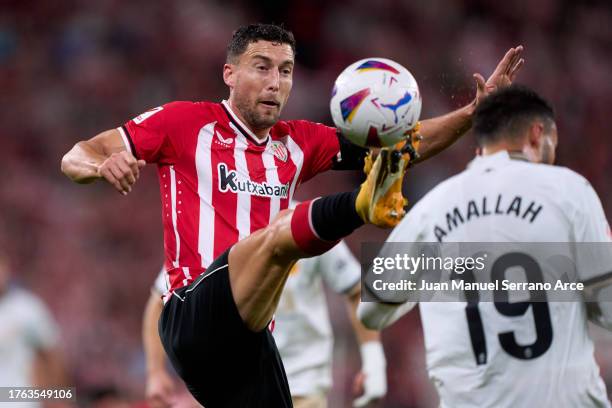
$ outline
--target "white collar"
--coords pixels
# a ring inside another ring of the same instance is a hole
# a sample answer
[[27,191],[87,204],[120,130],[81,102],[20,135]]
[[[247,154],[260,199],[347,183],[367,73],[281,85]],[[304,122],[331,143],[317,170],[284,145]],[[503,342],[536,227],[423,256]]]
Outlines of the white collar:
[[502,165],[506,163],[509,163],[512,159],[507,150],[502,150],[493,154],[481,156],[476,156],[473,160],[468,163],[467,168],[476,168],[484,166],[494,166]]
[[254,134],[239,118],[233,111],[228,101],[226,100],[222,100],[222,104],[227,110],[233,120],[238,126],[239,130],[246,134],[249,137],[253,139],[256,143],[260,144],[264,144],[268,141],[269,137],[269,132],[263,139]]

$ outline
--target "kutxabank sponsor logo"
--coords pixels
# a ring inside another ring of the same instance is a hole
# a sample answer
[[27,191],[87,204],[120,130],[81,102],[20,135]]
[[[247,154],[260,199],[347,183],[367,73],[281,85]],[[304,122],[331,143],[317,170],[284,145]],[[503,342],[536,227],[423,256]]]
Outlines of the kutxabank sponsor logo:
[[218,168],[218,185],[221,192],[245,193],[258,196],[264,197],[287,198],[289,193],[290,183],[276,185],[265,182],[255,182],[242,176],[235,170],[229,170],[227,165],[224,163],[219,163]]

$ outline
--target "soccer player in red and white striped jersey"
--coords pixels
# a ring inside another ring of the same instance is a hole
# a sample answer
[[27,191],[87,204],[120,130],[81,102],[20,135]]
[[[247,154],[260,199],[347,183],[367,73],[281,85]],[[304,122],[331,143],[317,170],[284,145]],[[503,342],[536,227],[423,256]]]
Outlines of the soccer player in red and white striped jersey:
[[[87,141],[78,143],[62,160],[62,170],[74,181],[82,183],[104,178],[123,194],[129,193],[144,163],[157,163],[160,184],[165,244],[165,263],[172,291],[189,284],[201,274],[216,257],[234,243],[268,224],[288,203],[298,185],[319,173],[331,169],[360,169],[367,151],[351,144],[331,127],[307,121],[279,121],[280,113],[288,99],[292,84],[295,45],[292,35],[283,37],[285,41],[264,41],[260,33],[275,33],[276,26],[252,25],[237,30],[228,48],[228,58],[223,70],[223,77],[230,90],[229,99],[220,103],[202,102],[172,102],[145,112],[118,128],[104,132]],[[473,103],[446,115],[421,122],[422,141],[418,152],[422,160],[432,156],[451,144],[469,128],[472,113],[481,96],[500,85],[507,85],[522,63],[521,46],[507,53],[487,82],[477,73],[477,95]]]
[[[361,214],[355,216],[356,196],[350,193],[322,200],[317,213],[324,233],[313,230],[310,203],[304,205],[295,218],[289,210],[280,222],[277,214],[287,206],[297,184],[331,168],[361,168],[365,150],[354,147],[328,126],[305,121],[279,121],[280,113],[287,101],[292,85],[295,50],[295,42],[291,33],[275,25],[255,24],[239,28],[230,42],[222,76],[230,91],[228,100],[219,104],[206,102],[173,102],[146,112],[118,128],[103,132],[91,139],[77,143],[62,159],[62,171],[75,182],[86,183],[103,178],[124,195],[128,194],[146,163],[156,163],[159,171],[165,238],[166,268],[171,276],[171,295],[162,317],[166,350],[197,399],[227,406],[224,401],[249,401],[252,406],[285,406],[287,393],[284,372],[276,360],[274,342],[262,332],[278,301],[290,265],[307,245],[317,245],[317,237],[347,235],[359,219],[372,222]],[[472,113],[480,99],[495,88],[509,84],[522,64],[521,46],[508,51],[491,77],[486,81],[476,74],[477,94],[473,103],[441,117],[421,121],[422,140],[417,148],[421,159],[430,157],[451,144],[470,127]],[[227,368],[217,365],[201,371],[196,361],[205,364],[220,357],[212,350],[206,350],[202,342],[226,349],[233,343],[236,349],[250,350],[259,341],[263,349],[241,355],[253,365],[240,374],[244,378],[231,384],[223,381],[235,375],[215,371]],[[223,342],[223,333],[233,331],[250,338],[250,333],[260,336],[251,343]],[[278,255],[272,247],[287,244],[292,255],[276,267],[267,267]],[[189,293],[194,296],[198,295],[199,308],[181,312]],[[260,351],[274,367],[256,365]],[[239,244],[243,251],[227,251],[242,237],[251,244]],[[274,220],[278,221],[256,237],[249,235]],[[220,266],[191,284],[213,264]],[[186,325],[174,324],[172,316],[184,320]],[[234,391],[224,396],[223,391],[232,384]],[[285,232],[280,242],[273,231]],[[262,378],[260,383],[254,384],[246,378]],[[205,277],[208,283],[199,285]]]
[[[279,211],[288,207],[289,200],[298,184],[332,167],[333,160],[339,151],[339,142],[334,128],[305,121],[280,121],[273,126],[265,137],[259,137],[246,126],[227,101],[219,103],[201,102],[173,102],[146,112],[118,129],[131,154],[150,163],[158,163],[165,236],[166,264],[172,290],[186,285],[205,270],[212,261],[232,244],[269,224]],[[269,96],[275,102],[278,96]]]

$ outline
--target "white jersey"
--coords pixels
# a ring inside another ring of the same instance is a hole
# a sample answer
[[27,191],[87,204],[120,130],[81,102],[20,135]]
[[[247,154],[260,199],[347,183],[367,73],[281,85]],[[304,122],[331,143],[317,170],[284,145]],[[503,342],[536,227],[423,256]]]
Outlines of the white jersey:
[[340,243],[322,256],[299,260],[290,273],[280,300],[275,316],[274,337],[281,355],[290,386],[291,394],[295,396],[303,396],[327,392],[331,388],[332,378],[331,372],[333,344],[333,337],[329,319],[329,314],[323,286],[323,281],[336,293],[346,293],[358,283],[360,278],[360,266],[344,242]]
[[[472,312],[479,314],[483,330],[474,330],[467,318],[465,302],[442,303],[424,302],[419,305],[425,338],[428,372],[439,393],[442,407],[609,407],[606,390],[593,355],[593,343],[588,333],[585,305],[580,302],[554,302],[533,304],[520,316],[503,316],[492,302],[480,302]],[[476,159],[464,171],[440,184],[419,201],[389,237],[389,242],[600,242],[609,240],[609,228],[599,199],[587,180],[567,168],[532,163],[511,159],[506,151]],[[535,358],[528,353],[520,358],[511,356],[498,335],[503,332],[514,332],[514,345],[544,344],[543,353]],[[476,349],[487,350],[476,355]],[[584,279],[594,276],[579,276]]]
[[161,295],[165,295],[170,290],[170,286],[168,276],[163,265],[160,271],[154,282],[152,289]]
[[[32,370],[37,351],[53,348],[58,342],[58,330],[54,321],[44,304],[35,296],[21,289],[11,288],[0,294],[0,386],[18,386],[25,387],[32,386]],[[18,403],[19,407],[27,408],[41,406],[37,403]],[[0,402],[0,406],[15,406],[15,404],[4,403]]]

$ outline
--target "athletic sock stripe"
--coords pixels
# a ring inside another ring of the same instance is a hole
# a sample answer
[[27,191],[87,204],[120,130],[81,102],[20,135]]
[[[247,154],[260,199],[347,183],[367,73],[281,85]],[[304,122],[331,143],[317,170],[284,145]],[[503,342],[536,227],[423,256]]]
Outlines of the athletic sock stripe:
[[306,253],[313,255],[318,255],[327,251],[336,245],[340,241],[325,241],[320,239],[317,235],[312,226],[311,214],[312,210],[312,204],[315,200],[311,200],[297,205],[292,215],[291,224],[291,230],[293,238],[299,248]]

